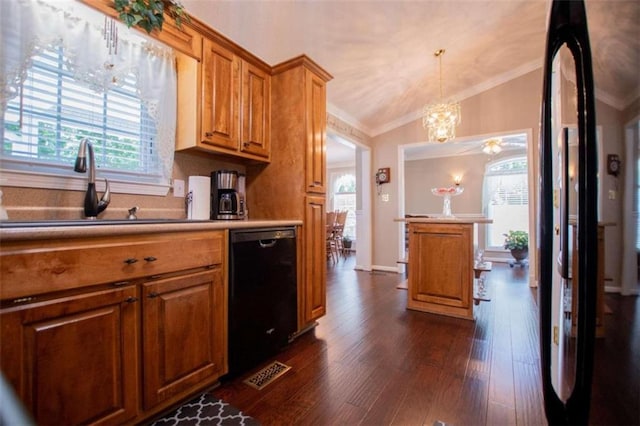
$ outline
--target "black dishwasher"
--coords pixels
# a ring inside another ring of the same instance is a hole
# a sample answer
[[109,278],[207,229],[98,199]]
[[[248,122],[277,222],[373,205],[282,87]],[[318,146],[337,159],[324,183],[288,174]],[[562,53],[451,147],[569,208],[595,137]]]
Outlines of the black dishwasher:
[[293,226],[283,228],[266,228],[230,231],[228,335],[229,349],[229,377],[237,375],[255,366],[267,358],[275,354],[290,341],[291,337],[297,330],[297,284],[296,261],[296,230]]

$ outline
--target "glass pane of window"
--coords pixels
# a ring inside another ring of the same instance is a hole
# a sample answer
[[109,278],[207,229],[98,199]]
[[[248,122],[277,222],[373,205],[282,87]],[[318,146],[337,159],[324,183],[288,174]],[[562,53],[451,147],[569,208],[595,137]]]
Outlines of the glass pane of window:
[[0,153],[4,160],[13,160],[6,163],[5,167],[18,169],[26,167],[33,171],[45,171],[37,167],[56,166],[65,166],[62,170],[72,175],[72,168],[80,139],[87,138],[93,143],[97,167],[105,171],[146,176],[149,181],[155,181],[161,174],[158,156],[154,146],[156,131],[155,125],[138,96],[136,88],[136,77],[132,74],[121,82],[121,86],[104,93],[98,93],[76,81],[65,65],[64,48],[51,46],[40,54],[34,57],[20,94],[9,102],[4,113],[4,138]]
[[343,235],[347,235],[353,239],[356,237],[356,219],[355,215],[356,205],[356,180],[354,174],[347,173],[340,176],[334,181],[334,202],[333,209],[336,211],[348,211]]
[[502,247],[504,242],[504,234],[511,230],[520,230],[528,232],[528,183],[526,169],[526,156],[502,161],[489,166],[485,179],[485,204],[488,218],[493,219],[493,223],[487,226],[487,247]]

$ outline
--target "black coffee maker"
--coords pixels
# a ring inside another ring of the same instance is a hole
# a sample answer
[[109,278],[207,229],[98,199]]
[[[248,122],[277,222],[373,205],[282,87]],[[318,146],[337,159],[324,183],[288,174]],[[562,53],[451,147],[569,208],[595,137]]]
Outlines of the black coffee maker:
[[218,170],[211,173],[211,214],[210,218],[213,220],[236,220],[244,218],[244,212],[241,206],[240,199],[238,193],[238,172],[229,170]]

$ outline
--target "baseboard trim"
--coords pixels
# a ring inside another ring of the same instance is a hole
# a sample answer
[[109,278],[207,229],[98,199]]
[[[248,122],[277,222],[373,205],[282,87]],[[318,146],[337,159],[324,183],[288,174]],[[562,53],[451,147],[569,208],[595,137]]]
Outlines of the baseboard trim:
[[354,268],[355,270],[359,270],[369,272],[372,270],[371,266],[355,265]]
[[398,267],[392,267],[380,265],[372,265],[372,270],[388,272],[399,273]]

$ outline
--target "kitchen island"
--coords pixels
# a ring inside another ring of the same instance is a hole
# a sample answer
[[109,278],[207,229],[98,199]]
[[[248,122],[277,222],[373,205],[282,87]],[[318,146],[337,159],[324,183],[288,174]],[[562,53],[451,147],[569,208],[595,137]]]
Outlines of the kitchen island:
[[408,227],[409,253],[408,301],[406,308],[410,309],[473,320],[474,253],[474,225],[492,223],[492,220],[482,217],[456,218],[408,217],[395,220],[406,222]]

